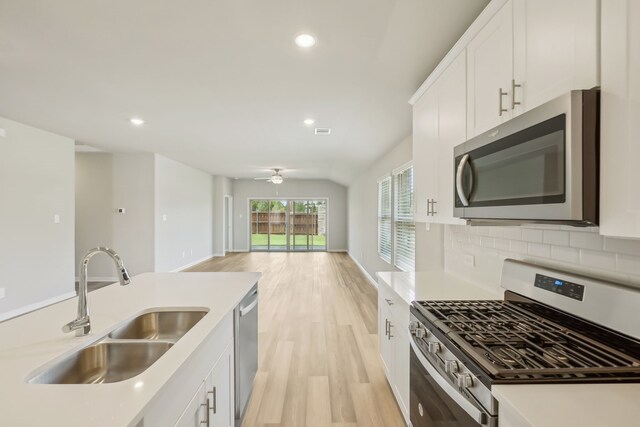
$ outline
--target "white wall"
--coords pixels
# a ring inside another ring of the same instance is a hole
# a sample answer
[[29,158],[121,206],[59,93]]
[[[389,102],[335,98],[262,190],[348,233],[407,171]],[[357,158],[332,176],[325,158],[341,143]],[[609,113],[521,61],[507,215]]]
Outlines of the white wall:
[[[78,276],[79,262],[87,251],[97,246],[113,247],[113,219],[115,212],[112,199],[113,155],[108,153],[76,153],[75,157],[76,177],[76,184],[75,188],[76,196],[75,202],[76,207],[75,216],[76,220],[75,237],[75,272]],[[106,256],[97,255],[92,260],[88,271],[92,280],[116,280],[115,268],[111,259]]]
[[225,222],[225,218],[226,214],[224,210],[225,206],[224,201],[225,196],[233,196],[234,189],[232,180],[226,177],[216,176],[214,178],[214,192],[213,215],[213,254],[217,256],[224,256]]
[[[214,178],[209,174],[161,156],[155,155],[155,271],[171,271],[211,257],[213,253]],[[166,221],[162,218],[166,214]]]
[[[591,275],[625,282],[640,287],[640,240],[629,240],[603,237],[599,235],[597,229],[584,229],[561,226],[539,226],[532,225],[521,227],[489,227],[445,226],[445,265],[447,270],[480,284],[499,287],[499,283],[503,260],[508,257],[585,273]],[[464,259],[465,255],[472,255],[475,259],[475,266],[471,267],[465,264]]]
[[[408,136],[389,151],[383,155],[358,176],[356,180],[349,186],[348,195],[349,229],[349,254],[359,262],[372,277],[379,271],[398,271],[392,264],[380,258],[377,252],[377,182],[379,178],[392,173],[393,170],[412,160],[412,137]],[[421,243],[416,245],[416,269],[422,270],[442,265],[442,227],[432,226],[430,231],[426,231],[424,224],[416,224],[416,241]]]
[[[0,300],[0,319],[16,314],[23,308],[74,294],[74,144],[73,140],[14,122],[0,117],[0,128],[6,131],[6,137],[0,136],[0,287],[5,289],[6,297]],[[54,215],[59,215],[60,223],[54,223]]]
[[328,198],[328,233],[327,250],[332,251],[343,251],[348,249],[347,228],[347,188],[330,180],[294,179],[285,179],[282,184],[276,185],[267,182],[247,179],[235,180],[233,184],[234,208],[234,250],[239,251],[249,251],[248,200],[255,197],[260,198],[270,197],[277,198]]

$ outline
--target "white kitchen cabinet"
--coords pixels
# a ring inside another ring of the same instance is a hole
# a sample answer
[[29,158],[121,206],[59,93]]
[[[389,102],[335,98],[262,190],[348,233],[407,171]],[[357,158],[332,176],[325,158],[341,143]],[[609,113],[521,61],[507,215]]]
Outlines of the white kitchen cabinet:
[[510,89],[513,72],[513,24],[512,1],[508,1],[468,44],[466,48],[467,56],[467,134],[469,138],[473,137],[490,129],[512,118],[512,111],[510,107]]
[[209,400],[209,408],[210,426],[215,427],[232,427],[234,424],[234,404],[233,393],[234,387],[232,346],[229,346],[222,355],[205,381],[206,389]]
[[189,404],[174,427],[189,427],[205,425],[209,427],[230,427],[234,426],[233,395],[234,387],[232,374],[233,370],[232,345],[228,345],[207,376],[200,385]]
[[379,343],[380,353],[386,376],[403,415],[409,426],[409,380],[410,376],[409,369],[409,343],[408,339],[409,307],[401,298],[382,281],[379,281],[378,290],[379,294],[378,301]]
[[183,413],[180,417],[174,427],[201,427],[203,422],[206,422],[207,412],[206,393],[204,381],[200,386]]
[[573,89],[589,89],[599,85],[599,53],[600,33],[599,28],[600,0],[513,0],[513,54],[514,68],[513,83],[521,86],[509,88],[509,108],[516,115],[540,105]]
[[437,198],[438,186],[438,157],[437,153],[438,135],[438,105],[436,87],[432,86],[413,106],[413,161],[415,212],[414,218],[415,222],[432,222],[433,218],[430,214],[431,208],[430,201]]
[[602,5],[602,33],[601,142],[600,233],[604,235],[631,238],[640,238],[640,199],[637,195],[637,184],[640,180],[640,169],[637,164],[640,154],[640,28],[640,3],[636,0],[603,0]]
[[466,140],[466,58],[463,51],[439,78],[415,104],[413,113],[414,121],[413,150],[414,180],[414,195],[417,207],[416,222],[425,222],[447,224],[460,224],[464,222],[453,216],[454,195],[453,188],[453,170],[454,166],[453,148]]

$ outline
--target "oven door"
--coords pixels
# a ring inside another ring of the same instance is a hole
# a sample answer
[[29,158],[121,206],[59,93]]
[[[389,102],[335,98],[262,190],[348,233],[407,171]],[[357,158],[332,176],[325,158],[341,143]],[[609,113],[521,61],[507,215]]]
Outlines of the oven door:
[[496,425],[496,419],[490,417],[484,412],[477,408],[461,394],[445,379],[436,370],[422,354],[414,342],[411,342],[410,369],[410,419],[413,427],[477,427],[481,425]]

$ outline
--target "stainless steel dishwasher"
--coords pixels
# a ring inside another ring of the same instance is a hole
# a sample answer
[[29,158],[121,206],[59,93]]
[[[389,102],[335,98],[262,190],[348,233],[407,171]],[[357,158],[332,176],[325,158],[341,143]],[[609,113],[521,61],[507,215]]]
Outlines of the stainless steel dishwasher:
[[258,363],[258,288],[256,284],[247,294],[240,303],[235,310],[234,315],[235,365],[235,423],[236,427],[240,427],[245,413],[248,401],[251,395],[254,379],[257,371]]

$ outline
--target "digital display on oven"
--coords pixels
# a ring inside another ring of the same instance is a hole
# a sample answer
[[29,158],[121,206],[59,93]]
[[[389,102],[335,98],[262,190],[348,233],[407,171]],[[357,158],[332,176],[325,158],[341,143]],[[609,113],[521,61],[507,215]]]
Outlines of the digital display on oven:
[[539,288],[565,296],[576,300],[583,301],[585,286],[579,284],[539,274],[536,274],[535,282],[534,286]]

